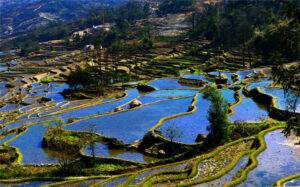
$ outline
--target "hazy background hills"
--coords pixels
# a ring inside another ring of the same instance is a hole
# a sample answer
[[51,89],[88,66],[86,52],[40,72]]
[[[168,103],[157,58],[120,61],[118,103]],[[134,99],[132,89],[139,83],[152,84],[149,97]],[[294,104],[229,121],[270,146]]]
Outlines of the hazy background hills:
[[0,0],[0,37],[3,38],[9,37],[25,33],[31,30],[47,24],[53,22],[66,22],[79,19],[87,16],[90,9],[99,9],[103,6],[108,7],[114,7],[127,2],[130,0]]

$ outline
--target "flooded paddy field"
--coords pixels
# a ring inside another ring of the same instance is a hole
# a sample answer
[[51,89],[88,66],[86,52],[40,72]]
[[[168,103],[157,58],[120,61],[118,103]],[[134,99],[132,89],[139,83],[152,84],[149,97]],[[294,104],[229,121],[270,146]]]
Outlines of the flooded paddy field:
[[[148,149],[144,152],[136,148],[143,139],[146,134],[153,131],[166,141],[170,141],[167,130],[175,124],[182,135],[171,140],[183,146],[195,146],[198,135],[208,136],[208,127],[210,123],[207,119],[207,112],[212,102],[203,97],[203,87],[181,85],[178,78],[167,78],[149,81],[148,85],[157,89],[150,92],[142,92],[132,87],[126,90],[121,90],[119,96],[115,93],[109,97],[97,97],[81,99],[68,99],[61,94],[65,89],[70,89],[69,85],[63,82],[52,82],[48,83],[34,82],[29,87],[9,86],[9,82],[1,81],[0,86],[0,95],[3,102],[0,109],[1,117],[1,132],[11,132],[0,137],[0,144],[17,150],[20,164],[59,164],[59,160],[52,150],[47,149],[42,146],[45,136],[50,128],[59,126],[66,132],[79,133],[78,136],[72,135],[72,140],[81,138],[80,133],[95,133],[99,136],[105,136],[111,141],[120,141],[128,147],[112,148],[110,144],[97,141],[92,150],[88,144],[81,145],[82,157],[92,157],[93,153],[96,158],[117,160],[138,164],[151,164],[161,162],[166,158],[150,154],[152,150]],[[242,93],[243,81],[250,82],[247,89],[261,88],[262,92],[269,94],[277,98],[278,109],[286,109],[283,90],[279,88],[271,88],[272,81],[265,78],[247,81],[247,75],[253,74],[253,70],[236,72],[240,77],[240,81],[232,84],[231,76],[234,72],[223,72],[229,79],[223,88],[218,90],[234,111],[229,117],[230,122],[241,121],[252,123],[265,121],[269,117],[268,106],[254,101],[251,97],[247,97]],[[296,174],[299,160],[297,158],[298,152],[297,148],[288,146],[287,139],[278,130],[268,133],[265,138],[268,149],[258,156],[259,166],[249,173],[248,179],[239,186],[250,186],[262,184],[269,186],[282,177]],[[183,172],[193,165],[195,160],[189,160],[179,164],[169,165],[151,169],[137,171],[135,178],[126,176],[102,183],[103,179],[86,180],[68,183],[62,186],[89,186],[98,183],[103,186],[114,186],[123,184],[136,185],[143,183],[145,179],[150,178],[160,172],[175,171],[182,174],[177,176],[187,175]],[[234,146],[220,153],[216,156],[203,161],[197,167],[200,173],[185,182],[198,181],[210,176],[209,170],[219,157],[226,158],[226,162],[219,163],[218,169],[221,171],[232,163],[235,155],[230,154]],[[203,184],[201,186],[222,186],[239,177],[240,173],[248,167],[249,155],[238,158],[236,165],[229,171],[221,177]],[[196,79],[204,81],[209,85],[215,83],[206,79],[204,74],[185,74],[184,79]],[[10,186],[38,186],[51,184],[56,182],[50,181],[39,181],[16,184]],[[218,76],[220,72],[210,72],[209,76]],[[275,161],[281,164],[277,166],[270,164]],[[138,101],[139,105],[132,106],[133,101]],[[288,185],[298,184],[296,179]],[[172,177],[173,174],[166,174],[166,177]],[[15,79],[21,84],[22,79]],[[16,102],[21,97],[23,102]],[[296,110],[299,111],[299,103]],[[158,150],[162,154],[166,154],[162,151]]]

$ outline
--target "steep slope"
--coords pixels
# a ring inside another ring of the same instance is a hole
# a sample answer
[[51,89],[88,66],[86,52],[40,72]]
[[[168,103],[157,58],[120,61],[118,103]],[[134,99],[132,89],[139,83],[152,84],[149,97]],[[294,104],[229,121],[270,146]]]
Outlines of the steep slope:
[[26,2],[22,0],[14,1],[1,0],[0,7],[1,16],[0,17],[0,38],[5,38],[28,32],[33,29],[49,23],[58,21],[65,22],[78,19],[87,16],[90,9],[99,9],[103,6],[108,7],[113,7],[124,3],[130,1],[128,0],[65,0],[36,0],[26,1]]

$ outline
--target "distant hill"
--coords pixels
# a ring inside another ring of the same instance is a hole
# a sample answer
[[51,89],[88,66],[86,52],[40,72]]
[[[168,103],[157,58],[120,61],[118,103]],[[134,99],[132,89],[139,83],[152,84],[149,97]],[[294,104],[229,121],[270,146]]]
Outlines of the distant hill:
[[87,16],[90,9],[99,9],[103,6],[108,7],[114,7],[127,2],[131,0],[0,0],[0,38],[5,38],[14,36],[25,33],[34,29],[52,22],[66,22],[79,19]]

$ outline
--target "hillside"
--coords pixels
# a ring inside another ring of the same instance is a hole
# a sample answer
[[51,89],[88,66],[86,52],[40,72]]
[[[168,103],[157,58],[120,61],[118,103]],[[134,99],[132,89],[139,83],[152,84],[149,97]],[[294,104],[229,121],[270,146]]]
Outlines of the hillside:
[[1,1],[0,12],[1,10],[0,23],[0,38],[5,38],[22,34],[34,29],[52,22],[67,22],[72,20],[76,20],[83,17],[87,16],[90,9],[99,9],[103,6],[108,7],[114,7],[129,1],[127,0],[98,0],[100,1],[92,0],[52,0],[24,1],[5,1]]

